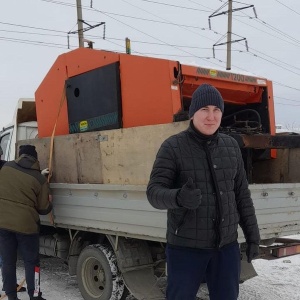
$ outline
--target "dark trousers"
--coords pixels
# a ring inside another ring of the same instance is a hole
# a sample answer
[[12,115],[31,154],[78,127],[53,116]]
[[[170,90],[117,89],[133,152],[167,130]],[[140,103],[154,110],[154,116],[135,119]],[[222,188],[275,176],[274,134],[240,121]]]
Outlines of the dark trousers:
[[208,287],[210,298],[212,300],[237,300],[239,292],[239,283],[241,263],[241,257],[238,243],[233,243],[223,247],[219,250],[215,249],[194,249],[167,245],[166,251],[167,257],[167,270],[168,274],[167,295],[167,300],[195,300],[201,282],[206,282]]
[[25,268],[25,273],[28,293],[31,297],[33,296],[35,284],[34,279],[35,266],[39,266],[39,234],[34,234],[28,235],[22,234],[0,229],[0,254],[2,257],[2,269],[3,283],[4,289],[9,298],[13,298],[17,296],[16,287],[17,278],[16,277],[16,270],[17,254],[19,250],[23,259]]

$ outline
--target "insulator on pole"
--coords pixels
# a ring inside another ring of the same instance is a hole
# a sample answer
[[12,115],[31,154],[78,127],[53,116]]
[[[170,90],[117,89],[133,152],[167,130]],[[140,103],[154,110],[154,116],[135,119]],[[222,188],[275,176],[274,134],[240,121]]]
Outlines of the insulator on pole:
[[211,30],[211,21],[209,17],[208,21],[209,25],[209,29]]
[[253,5],[253,10],[255,17],[256,19],[257,17],[257,15],[255,7]]

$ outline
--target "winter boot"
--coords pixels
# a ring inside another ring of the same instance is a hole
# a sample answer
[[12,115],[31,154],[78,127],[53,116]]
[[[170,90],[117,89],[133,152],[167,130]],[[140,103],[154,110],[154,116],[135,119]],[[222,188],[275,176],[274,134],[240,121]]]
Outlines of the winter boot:
[[46,299],[42,297],[42,293],[39,293],[39,295],[35,297],[31,296],[33,297],[30,297],[30,300],[46,300]]

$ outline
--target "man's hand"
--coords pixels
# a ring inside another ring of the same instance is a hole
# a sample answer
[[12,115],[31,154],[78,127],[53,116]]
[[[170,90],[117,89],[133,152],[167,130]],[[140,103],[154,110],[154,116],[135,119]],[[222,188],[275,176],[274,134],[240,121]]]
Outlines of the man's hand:
[[42,170],[41,173],[42,175],[47,176],[49,173],[49,168],[46,168]]
[[183,185],[177,197],[177,201],[179,206],[184,207],[190,209],[197,209],[199,206],[201,202],[202,195],[201,194],[201,190],[195,188],[195,185],[192,178],[190,177],[189,177],[187,182]]
[[247,246],[246,252],[247,258],[247,262],[250,263],[251,263],[252,259],[253,259],[259,255],[259,245],[258,245],[254,243],[249,243]]

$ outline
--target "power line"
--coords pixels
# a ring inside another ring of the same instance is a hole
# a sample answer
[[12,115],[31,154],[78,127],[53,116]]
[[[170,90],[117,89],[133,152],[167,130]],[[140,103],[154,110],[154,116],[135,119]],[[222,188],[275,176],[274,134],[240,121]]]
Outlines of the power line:
[[[38,27],[23,25],[11,23],[4,22],[0,22],[0,24],[6,25],[19,27],[26,28],[35,29],[45,31],[49,31],[61,33],[65,33],[66,35],[66,32],[59,30],[47,29]],[[47,1],[45,0],[40,0],[43,1]]]
[[[248,24],[247,23],[240,20],[236,18],[233,18],[237,21],[244,24],[245,25],[253,28],[259,31],[267,34],[276,38],[277,39],[279,39],[285,42],[293,45],[294,46],[299,47],[299,45],[298,44],[294,44],[294,43],[288,40],[286,40],[280,37],[268,32],[258,28],[252,25]],[[244,17],[250,18],[248,19],[253,19],[253,18],[247,15]]]
[[148,0],[138,0],[140,1],[152,3],[160,5],[164,5],[165,6],[178,8],[183,9],[191,10],[196,11],[209,12],[209,11],[197,9],[198,8],[187,7],[181,6],[170,4],[160,2],[156,1]]
[[286,37],[291,40],[299,44],[300,44],[300,41],[294,37],[279,29],[278,29],[275,27],[260,19],[261,18],[258,18],[254,19],[255,21],[260,23],[264,25],[270,29],[285,37]]
[[[131,38],[131,42],[134,43],[138,43],[151,45],[155,45],[171,47],[185,48],[194,49],[206,50],[210,50],[211,48],[204,47],[192,46],[184,45],[170,44],[154,42],[143,41],[137,40],[132,40]],[[106,39],[119,40],[125,41],[124,40],[124,38],[120,38],[106,37]],[[98,38],[96,37],[94,36],[89,35],[89,37],[91,37]],[[103,38],[97,37],[99,38],[101,39]]]
[[[281,62],[280,63],[294,69],[296,69],[300,71],[300,68],[295,66],[296,65],[292,65],[278,59],[262,52],[258,50],[252,48],[250,48],[256,52],[260,53],[261,54],[274,60],[275,62],[275,63],[272,64],[276,64],[276,62],[277,62]],[[250,51],[250,53],[254,54],[255,56],[256,54]]]
[[[122,23],[122,24],[131,28],[141,33],[158,41],[171,46],[172,47],[178,50],[191,55],[195,55],[193,56],[202,60],[204,59],[198,56],[191,53],[187,51],[170,45],[170,44],[163,41],[151,35],[140,30],[135,27],[130,25],[115,18],[107,15],[110,19],[111,18],[118,22]],[[105,15],[106,15],[106,14],[99,10],[95,8],[94,9],[94,10]],[[211,63],[220,67],[223,67],[216,63]]]
[[[182,24],[178,23],[175,23],[167,21],[161,21],[150,19],[143,18],[139,17],[132,16],[121,14],[114,13],[105,11],[101,11],[107,14],[112,15],[124,17],[133,19],[145,21],[162,24],[173,25],[190,28],[194,29],[207,30],[211,30],[208,28],[191,25]],[[135,5],[129,4],[131,5],[136,7]],[[95,22],[94,20],[93,22]]]
[[285,100],[294,102],[298,102],[299,104],[300,100],[296,100],[282,97],[278,96],[274,96],[274,98],[277,98]]
[[299,91],[300,91],[300,89],[298,88],[292,87],[287,85],[273,80],[273,83],[280,86],[294,90]]
[[210,10],[211,13],[213,10],[213,9],[204,5],[198,3],[198,2],[190,0],[186,0],[199,6],[200,6],[204,7]]
[[269,24],[261,19],[257,17],[258,18],[254,18],[250,16],[243,12],[242,13],[251,19],[263,25],[269,29],[276,32],[277,33],[299,44],[300,44],[300,41],[294,37],[273,26]]
[[[151,12],[150,12],[147,10],[133,4],[128,2],[129,1],[124,0],[120,0],[128,4],[129,5],[134,7],[151,15],[155,16],[155,17],[165,21],[169,21],[168,22],[170,21],[157,15]],[[193,31],[183,27],[183,29],[180,25],[180,24],[175,23],[172,25],[174,25],[180,28],[193,33],[202,37],[210,40],[213,41],[213,39],[211,39],[205,36],[201,35],[197,32],[197,33]]]
[[[51,43],[47,43],[38,41],[31,41],[27,40],[15,39],[14,42],[18,42],[29,43],[40,45],[48,45]],[[73,7],[75,7],[75,5],[69,3],[65,3],[60,1],[51,0],[42,0],[42,1],[56,4],[61,5],[65,5]],[[172,47],[178,47],[175,49],[182,51],[182,49],[176,49],[182,47],[187,48],[186,46],[176,45],[166,43],[162,41],[160,42],[162,43],[156,43],[158,44],[167,46]],[[25,26],[25,27],[32,28],[38,30],[45,30],[49,31],[60,32],[66,34],[66,32],[61,31],[42,28],[29,26]],[[195,55],[192,53],[185,51],[184,52],[190,55],[187,56],[203,59],[202,57]],[[276,60],[276,58],[271,57],[257,50],[253,49],[253,50],[262,54],[272,59],[272,60]],[[24,27],[23,25],[19,25],[15,24],[0,22],[2,24],[17,26],[21,26]],[[265,59],[252,52],[251,54],[258,58]],[[190,46],[190,49],[200,49],[200,47],[198,48],[194,46]],[[283,86],[297,90],[299,89],[283,85],[281,86]],[[154,43],[140,41],[139,42],[143,43],[156,44]],[[179,25],[169,22],[167,22],[171,25]],[[275,63],[269,60],[266,60],[269,62],[274,64]],[[278,68],[283,66],[278,65],[275,64]],[[159,21],[151,20],[154,22],[161,22]],[[117,44],[119,48],[123,46]],[[238,68],[238,69],[247,71],[241,68]],[[182,27],[185,25],[181,24],[180,26]],[[59,46],[63,46],[59,44],[55,44]],[[292,67],[291,65],[285,64],[286,65]],[[150,34],[149,37],[153,38]],[[83,8],[87,9],[89,8],[85,7]],[[52,42],[52,44],[51,45],[55,47]],[[300,74],[293,72],[298,75]],[[111,40],[107,42],[112,42]],[[194,2],[192,1],[190,0],[190,2]],[[155,54],[153,53],[153,55],[157,55]],[[174,54],[170,54],[170,56],[172,55]],[[178,57],[181,55],[177,55]],[[243,51],[238,51],[241,52]],[[159,55],[161,54],[156,54]]]
[[66,38],[66,35],[51,34],[45,33],[28,32],[23,31],[7,30],[0,29],[1,32],[10,33],[17,33],[24,34],[35,35],[44,36],[61,37]]
[[27,44],[43,46],[55,48],[62,48],[66,49],[67,48],[66,45],[59,44],[55,43],[51,43],[39,41],[35,41],[22,39],[9,38],[0,36],[0,40],[6,41],[9,42],[13,42]]
[[278,102],[274,103],[276,104],[288,106],[300,106],[300,104],[290,104]]
[[283,6],[297,14],[300,15],[300,13],[293,9],[281,2],[277,0],[274,0],[279,3]]

